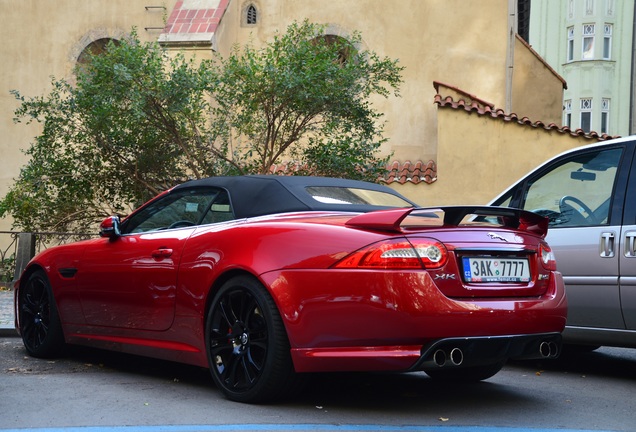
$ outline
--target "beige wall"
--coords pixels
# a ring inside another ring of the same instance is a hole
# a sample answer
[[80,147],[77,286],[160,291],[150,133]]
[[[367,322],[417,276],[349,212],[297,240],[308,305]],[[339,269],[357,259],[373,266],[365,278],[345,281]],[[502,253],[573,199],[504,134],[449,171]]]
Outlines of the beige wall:
[[[134,0],[57,0],[53,2],[38,0],[0,0],[0,12],[2,17],[0,53],[0,126],[0,196],[5,196],[14,178],[18,176],[20,167],[26,160],[21,150],[26,149],[41,129],[37,123],[29,126],[13,123],[13,112],[20,105],[9,92],[13,89],[28,97],[45,95],[50,89],[51,77],[70,79],[77,57],[85,47],[95,40],[106,37],[121,39],[135,26],[142,41],[156,40],[159,34],[157,30],[145,30],[146,27],[164,27],[164,15],[171,10],[176,0],[163,0],[159,2],[150,2]],[[145,10],[145,5],[164,4],[168,10],[158,9]],[[0,220],[0,230],[9,230],[10,220]]]
[[[507,0],[482,0],[478,2],[469,2],[462,0],[403,0],[390,2],[390,8],[385,0],[368,0],[333,2],[321,2],[317,8],[315,0],[232,0],[217,32],[218,49],[222,54],[227,52],[233,42],[245,43],[252,39],[256,44],[269,40],[278,31],[284,31],[290,23],[305,20],[329,25],[329,32],[345,36],[356,29],[362,33],[364,48],[400,61],[405,68],[403,73],[404,83],[401,89],[402,97],[376,101],[378,109],[386,114],[386,135],[391,139],[384,151],[393,151],[397,160],[435,159],[437,150],[436,110],[433,101],[435,93],[432,81],[439,80],[475,94],[499,106],[504,105],[508,24]],[[262,13],[262,22],[256,27],[241,26],[241,10],[249,3],[254,3]]]
[[446,107],[440,107],[438,111],[438,131],[440,144],[437,158],[439,179],[432,188],[412,188],[405,190],[413,200],[421,204],[486,204],[521,177],[546,160],[566,150],[597,141],[590,139],[585,140],[567,133],[536,127],[499,117]]
[[562,99],[564,83],[549,66],[542,61],[538,55],[525,43],[519,38],[515,38],[511,112],[528,118],[533,121],[541,121],[547,124],[554,123],[560,125],[562,121],[563,104]]
[[[453,203],[457,201],[482,203],[537,163],[553,153],[552,140],[572,146],[584,144],[584,140],[555,138],[547,131],[519,132],[520,126],[509,124],[486,127],[492,120],[438,108],[434,101],[436,91],[432,82],[440,81],[502,108],[507,106],[507,95],[512,94],[512,105],[519,116],[529,116],[532,120],[555,121],[556,100],[562,100],[562,83],[526,47],[510,46],[509,5],[516,2],[507,0],[394,0],[348,0],[344,1],[284,0],[231,0],[215,36],[214,45],[221,54],[227,54],[232,46],[252,40],[257,44],[270,40],[277,30],[282,32],[294,21],[308,20],[328,24],[330,33],[346,36],[356,29],[362,33],[364,48],[400,61],[404,67],[402,97],[376,100],[376,109],[385,113],[387,142],[384,151],[398,161],[436,160],[439,172],[436,183],[399,186],[400,190],[419,202]],[[161,32],[145,27],[162,27],[177,1],[143,2],[136,0],[0,0],[2,15],[0,55],[2,62],[0,73],[0,196],[4,196],[26,158],[22,152],[39,132],[39,126],[13,125],[13,111],[19,106],[8,90],[17,89],[26,96],[44,95],[49,90],[50,76],[69,79],[77,56],[89,43],[102,37],[122,37],[135,25],[142,41],[157,40]],[[260,14],[259,24],[251,27],[241,25],[241,13],[248,3],[255,4]],[[515,63],[513,82],[507,86],[507,60],[512,53]],[[0,230],[9,230],[10,220],[0,220]],[[165,5],[167,10],[145,9],[145,5]],[[199,58],[211,52],[203,50],[196,53]],[[476,177],[481,178],[478,187],[474,181]]]
[[[323,2],[319,8],[313,0],[242,0],[232,1],[217,32],[218,51],[226,54],[234,42],[259,44],[272,38],[276,31],[283,31],[294,20],[308,19],[312,22],[328,24],[332,33],[345,36],[353,30],[360,30],[366,48],[399,61],[405,67],[401,98],[375,101],[379,110],[385,113],[387,144],[385,151],[394,153],[393,159],[399,161],[436,160],[438,168],[438,180],[432,184],[418,183],[392,186],[417,202],[432,204],[486,203],[515,179],[560,149],[584,144],[581,139],[534,129],[530,132],[522,126],[490,120],[458,111],[438,110],[434,102],[436,91],[432,82],[439,81],[473,95],[502,109],[508,106],[521,117],[547,123],[560,123],[563,82],[528,46],[515,37],[510,38],[508,0],[483,0],[476,2],[461,0],[405,0],[392,2],[390,7],[382,0]],[[251,2],[262,12],[262,20],[257,27],[241,26],[242,10]],[[507,58],[513,59],[512,81],[507,84]]]

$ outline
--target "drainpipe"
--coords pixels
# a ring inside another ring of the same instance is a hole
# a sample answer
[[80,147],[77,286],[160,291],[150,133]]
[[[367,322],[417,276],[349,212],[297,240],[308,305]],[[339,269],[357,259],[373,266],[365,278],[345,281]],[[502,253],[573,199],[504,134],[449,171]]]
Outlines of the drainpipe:
[[629,116],[630,119],[629,124],[629,135],[634,134],[635,129],[636,125],[635,124],[636,120],[634,117],[635,114],[634,109],[636,95],[635,94],[636,88],[635,90],[634,76],[636,72],[636,6],[635,4],[633,14],[632,44],[631,74],[630,75],[630,93]]
[[510,113],[512,112],[512,95],[514,64],[514,57],[515,35],[517,31],[517,0],[508,0],[508,9],[509,13],[508,18],[508,24],[509,32],[506,62],[506,78],[505,101],[505,112]]

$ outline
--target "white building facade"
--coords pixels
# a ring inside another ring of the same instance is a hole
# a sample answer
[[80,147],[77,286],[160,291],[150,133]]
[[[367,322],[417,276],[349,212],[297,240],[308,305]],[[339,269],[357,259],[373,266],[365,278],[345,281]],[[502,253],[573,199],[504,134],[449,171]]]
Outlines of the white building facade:
[[634,74],[633,70],[634,56],[634,0],[533,0],[531,5],[529,43],[567,82],[563,103],[563,125],[588,132],[593,131],[603,134],[627,136],[634,133]]

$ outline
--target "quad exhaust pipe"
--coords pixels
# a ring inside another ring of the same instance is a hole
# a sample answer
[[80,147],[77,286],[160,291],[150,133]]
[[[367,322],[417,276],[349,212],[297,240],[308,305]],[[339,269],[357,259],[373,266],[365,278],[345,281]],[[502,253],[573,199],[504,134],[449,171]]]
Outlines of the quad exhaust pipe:
[[547,338],[542,340],[535,340],[524,345],[514,347],[511,350],[510,347],[494,344],[490,347],[482,347],[478,349],[468,344],[462,346],[461,343],[466,341],[455,341],[438,346],[425,363],[430,367],[440,367],[450,368],[464,365],[466,358],[463,350],[466,349],[470,356],[475,355],[475,359],[469,358],[465,366],[471,366],[485,364],[489,362],[494,363],[510,358],[519,359],[556,359],[560,354],[560,339],[556,338]]
[[459,348],[454,348],[447,352],[441,349],[436,350],[433,355],[433,359],[436,365],[440,367],[444,366],[448,362],[455,366],[460,366],[463,362],[464,358],[463,351]]

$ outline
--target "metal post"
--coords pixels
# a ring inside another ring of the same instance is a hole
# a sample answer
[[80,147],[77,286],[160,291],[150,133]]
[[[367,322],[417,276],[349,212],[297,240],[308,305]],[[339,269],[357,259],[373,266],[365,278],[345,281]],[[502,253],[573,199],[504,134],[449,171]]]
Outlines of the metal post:
[[18,242],[15,261],[15,267],[14,280],[18,280],[20,276],[28,263],[35,255],[36,245],[36,235],[33,233],[23,233],[18,234]]

